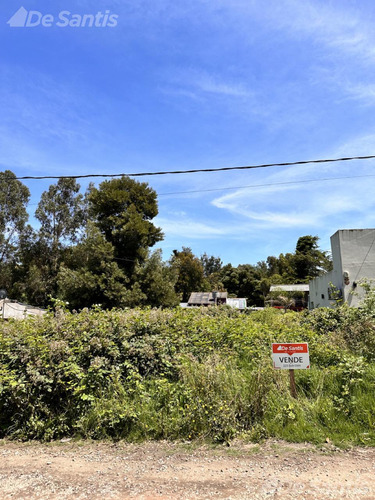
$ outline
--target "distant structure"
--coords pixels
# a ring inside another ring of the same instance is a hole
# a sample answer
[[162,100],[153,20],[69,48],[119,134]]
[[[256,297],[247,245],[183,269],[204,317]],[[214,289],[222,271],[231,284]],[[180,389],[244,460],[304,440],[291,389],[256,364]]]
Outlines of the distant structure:
[[246,299],[240,298],[228,298],[228,292],[193,292],[190,296],[186,307],[211,306],[223,305],[225,304],[231,307],[243,310],[247,308],[247,303]]
[[203,306],[218,305],[225,304],[227,300],[228,294],[227,292],[193,292],[190,296],[188,302],[188,307],[195,306]]
[[291,303],[289,305],[281,304],[280,299],[272,297],[266,302],[267,306],[283,309],[287,308],[288,309],[295,310],[299,311],[308,308],[309,298],[309,284],[288,284],[286,285],[271,285],[270,289],[270,293],[273,292],[273,293],[277,292],[281,297],[286,292],[291,299]]
[[0,302],[0,318],[5,319],[16,319],[21,320],[27,318],[31,316],[43,316],[46,312],[45,310],[15,301],[12,301],[8,299],[2,299]]
[[366,279],[371,280],[375,279],[375,229],[354,229],[350,230],[338,230],[335,234],[331,236],[331,242],[333,266],[333,270],[310,281],[309,308],[312,309],[319,307],[333,307],[339,300],[345,302],[354,307],[358,307],[364,295],[363,289],[358,285],[361,280]]

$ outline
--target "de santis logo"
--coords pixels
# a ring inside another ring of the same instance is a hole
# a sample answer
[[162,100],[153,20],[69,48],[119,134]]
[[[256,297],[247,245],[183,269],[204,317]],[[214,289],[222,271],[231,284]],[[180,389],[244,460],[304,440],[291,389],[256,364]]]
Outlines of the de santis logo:
[[72,13],[67,10],[60,11],[57,16],[50,14],[43,14],[42,12],[33,10],[28,11],[22,5],[18,10],[7,22],[8,25],[13,28],[29,28],[41,26],[44,27],[51,27],[56,26],[61,28],[64,27],[80,28],[78,27],[103,28],[107,27],[112,28],[117,26],[118,22],[118,15],[111,13],[108,9],[103,12],[100,11],[94,14],[82,14]]

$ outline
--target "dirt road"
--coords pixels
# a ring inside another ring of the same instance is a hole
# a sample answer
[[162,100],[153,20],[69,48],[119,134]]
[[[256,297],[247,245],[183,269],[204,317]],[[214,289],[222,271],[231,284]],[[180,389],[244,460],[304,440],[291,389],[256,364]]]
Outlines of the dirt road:
[[339,451],[331,446],[316,448],[310,445],[292,445],[280,442],[270,441],[260,446],[254,445],[234,444],[230,447],[193,447],[187,444],[149,443],[138,445],[122,444],[61,442],[48,445],[35,443],[23,444],[0,441],[0,499],[65,499],[157,499],[298,499],[375,499],[375,449],[357,448],[347,451]]

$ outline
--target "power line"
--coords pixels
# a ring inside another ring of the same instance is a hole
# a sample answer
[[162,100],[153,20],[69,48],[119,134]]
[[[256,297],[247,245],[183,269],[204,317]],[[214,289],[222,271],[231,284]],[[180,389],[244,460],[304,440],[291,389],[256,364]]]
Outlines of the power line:
[[225,167],[201,169],[166,171],[130,173],[108,174],[90,174],[80,175],[58,176],[46,175],[48,176],[21,176],[13,178],[15,180],[32,180],[55,179],[67,178],[71,179],[90,178],[95,178],[99,177],[104,178],[112,178],[125,176],[134,177],[150,176],[169,175],[197,173],[218,172],[223,171],[244,170],[264,168],[292,166],[300,165],[337,162],[346,161],[360,160],[375,159],[375,155],[369,155],[367,156],[358,156],[329,159],[308,160],[304,161],[274,163],[253,165],[230,167]]
[[375,177],[375,174],[367,174],[369,175],[355,176],[349,176],[335,177],[315,179],[309,179],[298,181],[290,181],[274,183],[255,184],[242,186],[230,187],[215,188],[200,190],[181,191],[175,192],[162,193],[158,193],[158,197],[171,195],[190,194],[199,193],[220,191],[229,190],[234,190],[250,188],[263,187],[268,187],[284,185],[300,184],[314,182],[321,182],[337,180],[353,179],[360,178]]
[[[375,174],[367,174],[369,175],[353,176],[348,176],[334,177],[314,179],[309,179],[298,181],[289,181],[274,183],[253,184],[249,185],[239,186],[225,187],[205,189],[172,192],[162,193],[157,194],[158,197],[163,196],[167,196],[187,194],[192,194],[210,192],[214,192],[230,190],[234,190],[250,188],[267,187],[298,184],[302,184],[316,182],[323,182],[339,180],[355,179],[368,178],[375,177]],[[35,206],[40,203],[28,203],[28,206]]]

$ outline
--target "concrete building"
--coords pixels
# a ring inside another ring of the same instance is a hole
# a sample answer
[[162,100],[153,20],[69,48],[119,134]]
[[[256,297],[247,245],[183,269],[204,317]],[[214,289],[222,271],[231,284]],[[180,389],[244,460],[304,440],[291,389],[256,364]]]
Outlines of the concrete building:
[[309,308],[313,309],[317,307],[332,307],[340,300],[347,303],[351,306],[357,307],[362,299],[364,294],[363,288],[359,286],[359,282],[364,279],[375,280],[375,229],[355,229],[353,230],[338,230],[331,238],[331,242],[333,266],[332,271],[314,279],[309,282]]

